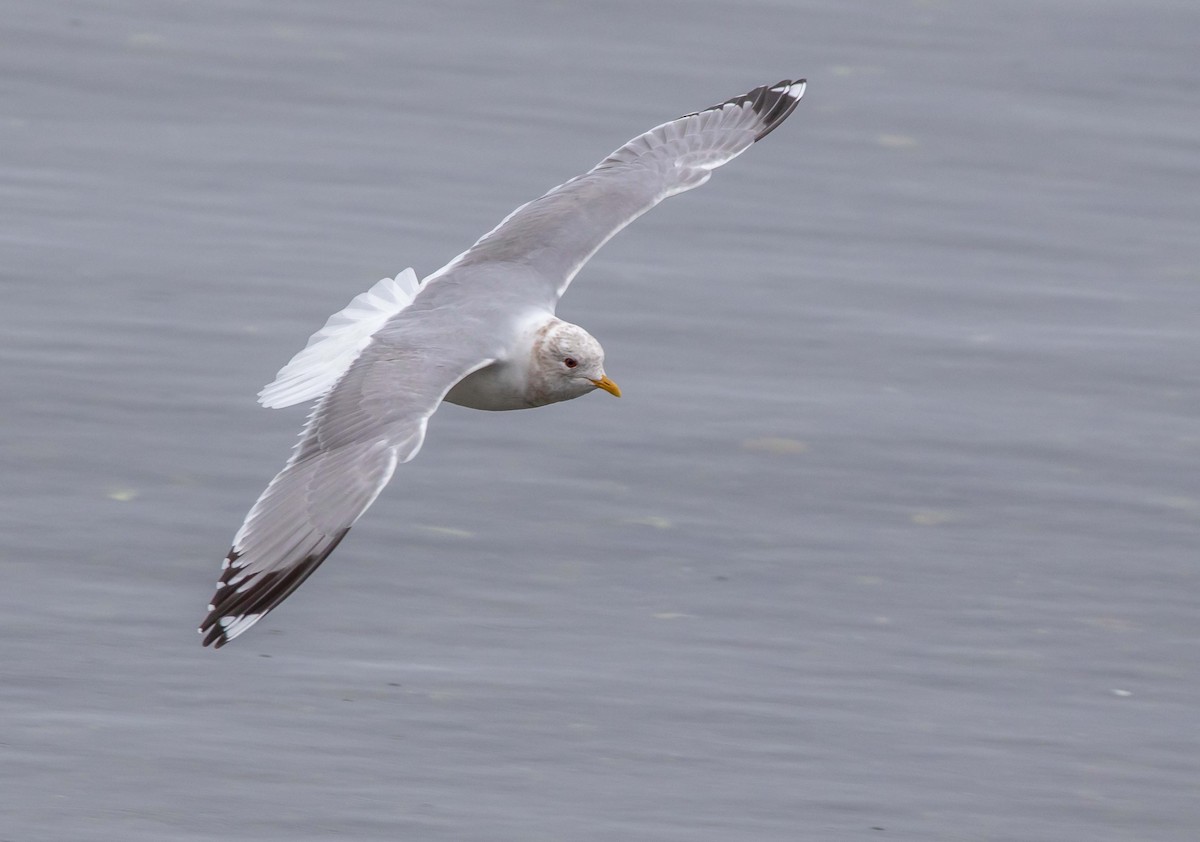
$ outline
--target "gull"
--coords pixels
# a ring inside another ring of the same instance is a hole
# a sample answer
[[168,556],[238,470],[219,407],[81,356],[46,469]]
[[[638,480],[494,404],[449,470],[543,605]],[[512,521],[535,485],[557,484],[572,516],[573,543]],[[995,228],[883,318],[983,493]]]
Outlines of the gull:
[[220,647],[245,632],[299,587],[339,544],[388,483],[398,465],[415,457],[422,446],[429,418],[443,401],[481,410],[518,410],[576,398],[598,389],[620,397],[621,391],[605,372],[603,347],[587,331],[555,317],[556,304],[582,265],[612,236],[664,199],[706,183],[715,169],[736,157],[780,125],[796,107],[807,85],[803,79],[762,86],[706,109],[666,122],[631,140],[588,171],[515,210],[467,250],[419,283],[411,267],[393,278],[385,278],[333,316],[259,394],[260,404],[276,409],[317,399],[288,462],[261,494],[235,536],[200,631],[205,646]]

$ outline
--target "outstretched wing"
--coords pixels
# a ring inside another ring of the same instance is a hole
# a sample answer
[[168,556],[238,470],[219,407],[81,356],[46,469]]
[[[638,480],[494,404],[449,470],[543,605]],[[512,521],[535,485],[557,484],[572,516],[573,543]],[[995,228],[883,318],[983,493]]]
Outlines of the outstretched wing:
[[705,184],[714,169],[731,160],[771,132],[793,112],[805,90],[806,82],[785,80],[775,85],[760,87],[707,109],[664,123],[628,142],[590,170],[511,212],[498,226],[425,281],[477,264],[498,263],[521,265],[532,271],[518,276],[545,285],[540,295],[545,305],[552,308],[583,264],[616,233],[665,198]]
[[397,464],[415,457],[423,441],[427,422],[447,392],[463,377],[495,361],[481,332],[468,339],[455,325],[453,311],[426,311],[417,319],[402,313],[389,324],[401,328],[378,334],[315,408],[288,463],[261,494],[234,539],[208,612],[200,627],[205,644],[220,647],[249,628],[293,592],[325,560],[389,481]]
[[[333,320],[263,393],[265,404],[280,406],[317,396],[336,382],[317,405],[289,462],[261,494],[235,538],[201,629],[205,645],[221,646],[248,629],[290,594],[321,564],[380,493],[398,464],[415,456],[423,441],[427,420],[450,389],[463,377],[495,361],[507,347],[495,339],[494,309],[517,313],[532,308],[551,312],[581,265],[613,235],[663,199],[703,184],[717,167],[734,158],[785,120],[804,93],[805,81],[782,81],[661,125],[630,141],[589,171],[512,212],[501,224],[407,295],[412,301],[369,302],[365,318],[346,312],[350,327]],[[484,309],[464,301],[458,293],[485,283],[491,301]],[[369,340],[357,325],[369,322],[376,331]]]

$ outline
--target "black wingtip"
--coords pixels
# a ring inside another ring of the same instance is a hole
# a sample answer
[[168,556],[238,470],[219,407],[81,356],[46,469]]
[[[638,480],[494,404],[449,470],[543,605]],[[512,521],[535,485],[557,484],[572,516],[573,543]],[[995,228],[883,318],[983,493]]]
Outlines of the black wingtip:
[[[248,615],[257,615],[255,622],[272,610],[299,587],[336,548],[350,530],[348,526],[333,535],[326,545],[284,570],[256,574],[250,587],[243,591],[225,584],[239,571],[236,562],[240,554],[231,549],[228,559],[230,563],[224,570],[211,608],[201,624],[199,632],[205,635],[201,645],[220,649],[232,639],[228,634],[222,620],[232,616],[239,620]],[[234,637],[246,629],[240,628]]]
[[761,140],[785,120],[795,109],[804,93],[807,84],[805,79],[789,80],[784,79],[773,85],[764,85],[698,112],[683,117],[691,117],[701,113],[722,109],[729,105],[742,106],[749,105],[762,122],[762,127],[755,137],[755,141]]
[[763,128],[755,136],[756,142],[764,138],[784,121],[796,108],[806,89],[806,79],[790,80],[785,79],[774,85],[758,88],[746,95],[746,99],[752,100],[754,111],[763,119]]
[[[211,646],[215,649],[221,649],[229,640],[226,636],[222,627],[218,624],[207,628],[207,632],[201,644],[205,647]],[[203,626],[198,629],[201,634],[205,634],[206,628]]]

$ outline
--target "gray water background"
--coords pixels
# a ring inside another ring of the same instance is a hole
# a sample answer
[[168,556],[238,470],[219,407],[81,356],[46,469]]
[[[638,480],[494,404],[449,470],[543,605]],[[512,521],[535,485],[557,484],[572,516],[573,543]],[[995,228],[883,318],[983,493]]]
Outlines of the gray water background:
[[[630,3],[130,2],[0,3],[0,571],[0,840],[1081,840],[1200,839],[1200,582],[1200,376],[1200,7],[1191,2],[678,2]],[[580,172],[647,127],[762,84],[800,75],[811,84],[794,117],[698,191],[668,201],[613,241],[580,274],[559,311],[600,337],[624,399],[599,394],[534,412],[485,414],[448,406],[434,417],[426,445],[313,579],[253,631],[220,652],[201,649],[195,630],[233,532],[292,444],[305,410],[263,411],[253,395],[329,315],[385,274],[434,271],[521,202]]]

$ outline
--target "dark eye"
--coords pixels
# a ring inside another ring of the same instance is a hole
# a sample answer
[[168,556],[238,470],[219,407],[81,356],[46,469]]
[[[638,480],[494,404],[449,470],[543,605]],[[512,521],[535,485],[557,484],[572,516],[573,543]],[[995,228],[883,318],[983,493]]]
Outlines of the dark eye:
[[570,369],[576,368],[578,364],[577,360],[572,357],[566,357],[563,362],[566,367]]

